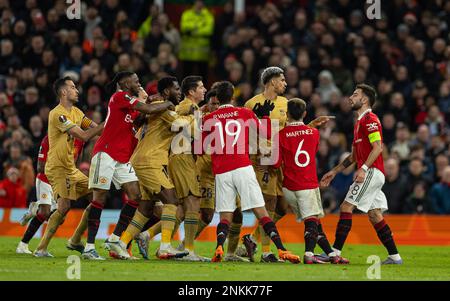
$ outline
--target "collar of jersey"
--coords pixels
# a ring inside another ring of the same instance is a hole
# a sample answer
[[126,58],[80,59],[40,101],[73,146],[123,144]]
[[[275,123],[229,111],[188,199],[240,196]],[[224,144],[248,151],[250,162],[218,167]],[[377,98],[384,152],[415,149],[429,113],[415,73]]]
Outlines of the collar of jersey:
[[226,108],[235,107],[233,105],[229,104],[226,104],[219,106],[219,110],[221,108]]
[[286,124],[289,126],[293,126],[304,125],[304,122],[298,121],[297,122],[293,122]]
[[371,112],[371,109],[368,109],[362,113],[358,118],[358,121],[362,119],[363,116],[367,113]]

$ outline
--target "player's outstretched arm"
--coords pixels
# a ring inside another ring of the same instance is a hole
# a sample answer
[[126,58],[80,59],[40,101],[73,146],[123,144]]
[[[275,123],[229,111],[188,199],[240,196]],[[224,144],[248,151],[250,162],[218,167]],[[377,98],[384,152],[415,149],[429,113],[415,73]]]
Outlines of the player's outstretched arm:
[[353,150],[352,148],[352,153],[348,156],[340,163],[331,170],[325,174],[322,178],[320,182],[321,187],[327,187],[338,173],[349,167],[355,163],[354,160]]
[[72,136],[86,142],[92,138],[93,137],[98,135],[103,131],[104,127],[104,122],[93,128],[90,128],[85,131],[82,130],[79,126],[75,126],[68,130],[68,133]]
[[335,116],[320,116],[310,122],[307,126],[315,128],[317,128],[326,123],[331,119],[335,119]]
[[166,101],[162,103],[156,103],[148,104],[139,102],[138,101],[134,107],[134,109],[142,113],[149,114],[151,114],[161,112],[166,110],[169,108],[174,106],[172,102],[168,101]]

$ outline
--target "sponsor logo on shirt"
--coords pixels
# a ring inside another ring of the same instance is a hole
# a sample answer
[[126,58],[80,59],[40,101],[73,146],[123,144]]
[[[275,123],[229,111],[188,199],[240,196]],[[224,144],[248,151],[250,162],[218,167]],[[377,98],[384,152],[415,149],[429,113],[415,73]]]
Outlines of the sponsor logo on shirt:
[[378,125],[375,121],[375,123],[368,123],[367,126],[368,131],[371,131],[378,130]]

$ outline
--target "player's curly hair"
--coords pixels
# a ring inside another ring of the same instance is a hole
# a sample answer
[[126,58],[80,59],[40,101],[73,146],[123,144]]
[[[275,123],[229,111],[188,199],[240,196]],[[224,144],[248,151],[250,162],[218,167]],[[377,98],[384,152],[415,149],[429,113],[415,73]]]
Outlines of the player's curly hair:
[[134,72],[128,71],[122,71],[117,73],[116,73],[114,77],[111,82],[106,85],[106,88],[109,93],[112,94],[116,91],[117,87],[117,84],[121,85],[122,80],[131,76],[135,74]]
[[261,75],[261,80],[264,86],[265,85],[271,80],[271,79],[275,77],[279,77],[280,75],[284,74],[284,71],[280,67],[272,66],[263,70],[262,74]]
[[157,90],[159,94],[161,94],[165,91],[164,90],[169,88],[173,86],[175,81],[176,82],[178,81],[176,77],[171,76],[167,76],[160,79],[157,84]]
[[219,101],[221,104],[225,104],[230,103],[234,93],[234,87],[231,82],[227,81],[222,81],[217,84],[217,85],[214,90],[216,91],[216,96]]

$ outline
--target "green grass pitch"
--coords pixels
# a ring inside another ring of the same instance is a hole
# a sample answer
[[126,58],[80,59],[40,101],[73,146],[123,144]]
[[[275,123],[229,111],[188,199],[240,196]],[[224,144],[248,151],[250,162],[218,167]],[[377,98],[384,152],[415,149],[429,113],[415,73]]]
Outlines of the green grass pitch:
[[[149,246],[153,256],[148,260],[123,261],[110,259],[100,262],[81,260],[81,280],[150,280],[169,281],[173,280],[186,281],[195,280],[268,281],[273,280],[300,281],[316,280],[339,281],[374,281],[367,278],[367,269],[372,265],[366,262],[369,255],[379,255],[382,261],[387,256],[383,246],[361,245],[347,245],[343,254],[351,260],[351,265],[309,265],[285,263],[270,264],[258,263],[199,263],[157,259],[154,255],[158,243],[154,242]],[[0,237],[0,280],[49,280],[64,281],[68,280],[66,274],[68,267],[67,256],[79,254],[65,249],[65,239],[54,239],[51,243],[49,249],[56,258],[35,258],[30,255],[21,255],[15,254],[15,248],[20,238]],[[405,263],[400,266],[382,266],[380,275],[382,281],[401,280],[450,280],[450,247],[408,246],[400,246],[399,250]],[[213,253],[215,244],[210,242],[197,242],[196,246],[198,254],[210,257]],[[287,244],[288,248],[297,254],[303,254],[303,244]],[[100,247],[102,242],[97,241],[97,249],[101,255],[107,256],[107,252]],[[30,244],[30,250],[34,249],[38,243],[38,239],[33,239]],[[135,255],[140,257],[134,244],[133,249]],[[256,259],[260,257],[258,252]]]

